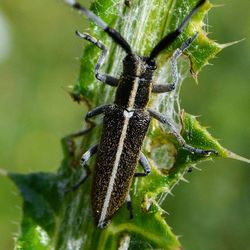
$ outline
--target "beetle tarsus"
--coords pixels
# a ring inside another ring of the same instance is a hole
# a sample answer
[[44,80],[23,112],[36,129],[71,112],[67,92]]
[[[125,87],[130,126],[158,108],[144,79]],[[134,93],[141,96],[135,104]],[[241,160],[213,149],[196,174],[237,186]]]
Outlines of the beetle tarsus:
[[192,153],[198,154],[206,156],[211,156],[209,155],[213,154],[217,155],[219,153],[215,150],[211,149],[212,150],[207,150],[203,149],[195,148],[185,143],[186,144],[182,145],[182,148]]

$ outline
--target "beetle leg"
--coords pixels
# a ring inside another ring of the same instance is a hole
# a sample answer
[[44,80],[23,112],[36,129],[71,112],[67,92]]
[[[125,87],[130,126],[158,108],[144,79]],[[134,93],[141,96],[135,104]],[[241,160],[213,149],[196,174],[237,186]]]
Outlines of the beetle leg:
[[143,167],[144,171],[144,173],[136,173],[135,172],[134,177],[143,177],[149,175],[151,171],[149,162],[148,161],[146,157],[143,153],[141,153],[139,161],[140,165]]
[[81,176],[76,184],[70,188],[65,191],[67,192],[74,191],[80,187],[84,182],[88,176],[89,176],[90,172],[88,165],[86,163],[95,153],[96,155],[96,153],[98,149],[98,144],[97,144],[93,146],[87,151],[82,155],[80,165],[86,169],[86,173],[85,173]]
[[102,105],[95,108],[89,111],[86,115],[85,119],[88,123],[89,122],[89,118],[91,118],[100,114],[102,114],[113,105],[107,104],[106,105]]
[[166,117],[162,116],[160,113],[149,109],[150,110],[148,110],[151,116],[152,117],[156,119],[160,122],[164,124],[170,129],[172,134],[174,135],[181,146],[186,150],[192,153],[194,153],[204,155],[217,154],[217,151],[212,149],[210,150],[206,150],[193,147],[187,144],[183,137],[182,137],[173,125],[171,121]]
[[92,110],[88,112],[85,118],[86,122],[89,124],[89,128],[84,129],[66,136],[66,137],[63,138],[62,143],[66,151],[66,153],[68,157],[71,161],[70,165],[74,166],[74,167],[78,165],[78,160],[75,155],[76,147],[74,140],[79,137],[83,136],[93,129],[93,128],[95,125],[96,124],[88,119],[91,118],[97,115],[104,113],[110,106],[111,105],[103,105],[98,107],[97,107]]
[[97,144],[93,146],[89,149],[89,150],[82,155],[80,163],[81,166],[84,167],[87,161],[97,152],[98,148],[98,144]]
[[[150,174],[151,171],[149,163],[146,157],[142,152],[140,156],[139,162],[143,168],[144,169],[144,173],[136,173],[135,172],[134,177],[144,177]],[[126,200],[127,202],[127,208],[129,211],[129,216],[130,214],[129,218],[132,219],[133,217],[133,212],[131,198],[129,193]]]
[[131,198],[130,194],[128,194],[126,200],[127,204],[127,208],[129,211],[129,219],[133,219],[133,210],[132,205]]
[[90,172],[88,165],[86,163],[93,155],[97,153],[98,148],[98,144],[97,144],[93,146],[87,151],[82,155],[80,165],[86,169],[87,173],[84,173],[84,175],[82,175],[77,183],[71,188],[72,190],[73,191],[79,188],[83,183],[88,176]]
[[85,175],[82,175],[76,184],[75,184],[71,187],[65,190],[65,193],[68,193],[76,190],[82,185],[89,175],[91,171],[90,172],[89,166],[85,164],[84,166],[86,170],[87,171],[83,174]]
[[173,91],[178,83],[179,79],[179,75],[177,63],[177,60],[183,53],[192,43],[196,38],[198,34],[199,33],[195,33],[195,35],[194,35],[184,42],[181,47],[176,50],[175,51],[172,56],[171,59],[171,63],[172,77],[173,79],[171,83],[169,84],[159,84],[153,85],[152,92],[155,93],[162,93],[169,92]]
[[102,42],[98,40],[86,33],[81,34],[80,32],[76,31],[76,33],[79,37],[88,41],[92,43],[101,49],[101,54],[95,66],[95,76],[98,80],[107,84],[114,87],[118,86],[118,81],[120,81],[116,78],[106,74],[99,73],[99,70],[105,59],[107,52],[107,50],[105,46]]
[[74,167],[77,167],[79,163],[79,159],[75,159],[77,158],[75,154],[76,149],[75,140],[77,138],[85,135],[92,130],[92,129],[95,125],[93,122],[89,121],[87,122],[90,124],[88,128],[84,129],[81,130],[75,133],[70,134],[66,136],[62,139],[62,144],[65,151],[66,159],[67,157],[70,161],[70,165]]

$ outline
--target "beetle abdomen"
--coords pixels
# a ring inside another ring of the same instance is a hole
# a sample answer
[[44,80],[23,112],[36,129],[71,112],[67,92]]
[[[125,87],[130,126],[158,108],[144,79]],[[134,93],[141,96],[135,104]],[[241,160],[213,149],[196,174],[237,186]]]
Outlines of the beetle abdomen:
[[149,125],[150,119],[148,112],[143,110],[128,111],[121,108],[114,104],[105,114],[103,124],[103,132],[97,155],[96,164],[94,172],[94,177],[92,189],[92,207],[95,220],[99,227],[103,227],[118,209],[121,207],[125,200],[129,190],[138,160],[142,144]]

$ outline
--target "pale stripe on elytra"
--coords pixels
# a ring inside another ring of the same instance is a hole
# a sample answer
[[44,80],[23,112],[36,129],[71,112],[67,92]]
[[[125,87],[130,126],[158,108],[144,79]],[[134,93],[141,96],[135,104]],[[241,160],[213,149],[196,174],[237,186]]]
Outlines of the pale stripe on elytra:
[[[124,110],[124,122],[119,141],[117,150],[113,167],[108,187],[101,213],[101,214],[98,225],[99,227],[103,227],[109,205],[110,200],[114,185],[117,172],[120,160],[121,155],[123,150],[124,143],[125,137],[126,139],[126,134],[129,122],[129,119],[133,116],[133,112],[130,110],[133,110],[134,105],[137,92],[139,86],[139,82],[140,78],[135,76],[133,86],[131,93],[129,97],[128,106],[128,111]],[[138,75],[141,69],[141,65],[139,62],[137,70],[136,75]]]

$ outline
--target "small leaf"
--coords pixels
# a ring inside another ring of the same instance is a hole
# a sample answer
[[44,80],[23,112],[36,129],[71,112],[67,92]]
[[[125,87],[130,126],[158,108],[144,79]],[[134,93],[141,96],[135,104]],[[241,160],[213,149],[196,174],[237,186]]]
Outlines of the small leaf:
[[16,249],[51,249],[51,245],[53,240],[54,232],[56,228],[56,218],[60,210],[61,205],[62,197],[57,188],[59,178],[57,174],[40,173],[36,173],[27,175],[15,174],[9,173],[8,175],[17,186],[22,196],[23,200],[23,213],[22,227],[20,236],[17,241]]

